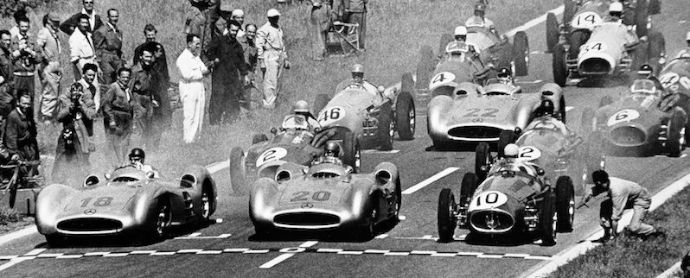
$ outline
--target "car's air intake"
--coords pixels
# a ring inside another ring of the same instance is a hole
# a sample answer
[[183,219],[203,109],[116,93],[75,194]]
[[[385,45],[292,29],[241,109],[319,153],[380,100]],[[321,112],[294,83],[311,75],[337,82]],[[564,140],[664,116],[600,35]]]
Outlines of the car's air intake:
[[638,128],[630,126],[621,126],[613,129],[610,133],[610,137],[613,142],[617,145],[622,146],[637,146],[645,143],[646,139],[646,136],[644,131]]
[[458,127],[454,127],[449,130],[448,133],[451,137],[460,138],[483,139],[491,139],[498,140],[502,129],[493,127],[481,126],[462,126]]
[[339,177],[340,176],[336,173],[330,172],[315,172],[317,173],[313,173],[312,176],[313,178],[322,179],[327,179]]
[[120,221],[112,219],[104,218],[78,218],[76,219],[72,219],[61,221],[57,224],[57,229],[67,232],[97,232],[116,231],[122,229],[123,225]]
[[514,221],[512,216],[504,211],[487,210],[485,211],[473,212],[471,216],[470,222],[473,228],[481,232],[490,233],[501,233],[509,231],[514,225]]
[[276,215],[274,218],[274,222],[277,224],[299,226],[315,226],[332,225],[340,223],[340,216],[324,213],[320,213],[312,212],[306,213],[300,212],[302,213],[288,213]]
[[578,70],[579,73],[585,75],[608,75],[611,70],[611,66],[609,62],[605,59],[601,58],[588,58],[580,63]]

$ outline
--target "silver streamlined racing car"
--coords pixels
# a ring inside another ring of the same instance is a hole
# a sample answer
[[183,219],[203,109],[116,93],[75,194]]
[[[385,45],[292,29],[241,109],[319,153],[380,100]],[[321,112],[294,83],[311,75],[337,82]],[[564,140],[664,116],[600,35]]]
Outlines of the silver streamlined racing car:
[[428,46],[422,47],[420,51],[420,59],[416,69],[416,81],[403,79],[403,84],[417,89],[416,97],[421,106],[435,96],[441,94],[451,94],[462,82],[470,82],[484,85],[487,80],[492,77],[489,64],[493,64],[497,68],[509,68],[515,76],[527,76],[529,65],[529,47],[527,35],[522,31],[515,33],[512,45],[506,35],[499,36],[488,28],[474,26],[476,27],[468,27],[467,44],[472,45],[479,53],[478,59],[469,59],[469,52],[464,55],[456,55],[452,52],[447,52],[446,46],[454,39],[450,34],[445,34],[441,37],[438,54],[439,60],[434,56],[432,48]]
[[475,84],[465,82],[458,85],[451,94],[436,95],[429,103],[427,121],[428,133],[436,149],[444,149],[453,147],[458,143],[499,142],[502,131],[514,131],[518,128],[523,130],[535,116],[535,112],[540,103],[540,99],[550,99],[555,105],[556,112],[565,120],[565,99],[558,85],[551,84],[542,88],[542,94],[525,94],[517,87],[511,84],[498,83],[489,85],[483,88]]
[[307,231],[340,230],[355,231],[360,239],[369,239],[374,235],[376,224],[389,220],[397,220],[401,204],[401,185],[397,167],[393,163],[384,162],[379,164],[371,174],[354,174],[348,166],[344,166],[337,161],[323,161],[310,167],[289,163],[281,165],[274,179],[264,178],[258,179],[252,189],[249,205],[250,216],[258,235],[265,235],[276,229],[284,230]]
[[[520,161],[519,157],[514,161],[502,160],[491,167],[485,180],[481,181],[475,173],[466,173],[462,179],[459,198],[457,202],[451,188],[443,188],[439,195],[437,216],[439,239],[443,242],[451,241],[457,227],[467,227],[470,231],[470,235],[485,235],[494,236],[524,234],[538,237],[544,245],[554,245],[556,241],[556,232],[571,232],[574,219],[574,192],[572,180],[566,176],[559,177],[555,187],[544,176],[544,170],[527,161]],[[487,143],[480,143],[478,149],[488,149]]]
[[273,136],[270,140],[264,133],[253,136],[252,144],[245,152],[239,146],[231,149],[229,169],[233,191],[242,195],[248,194],[251,190],[250,186],[260,177],[274,177],[278,167],[285,162],[290,162],[302,165],[309,165],[317,157],[323,154],[323,146],[330,141],[338,142],[343,153],[342,157],[345,164],[351,166],[355,172],[359,171],[361,160],[361,150],[354,133],[343,129],[334,128],[326,130],[310,129],[307,120],[304,115],[291,114],[285,117],[280,129],[272,129]]
[[95,175],[88,175],[80,189],[60,184],[54,184],[46,187],[38,195],[35,221],[39,232],[44,235],[50,245],[59,245],[67,238],[74,237],[120,235],[125,234],[137,237],[144,236],[146,241],[156,241],[164,239],[172,226],[195,223],[202,224],[207,221],[216,209],[216,185],[208,171],[200,166],[192,166],[177,182],[167,181],[154,176],[152,172],[146,173],[132,167],[125,167],[115,170],[109,180],[102,181]]
[[601,99],[600,107],[592,119],[592,109],[583,110],[583,121],[590,121],[593,132],[590,141],[599,143],[605,153],[612,155],[625,156],[647,156],[659,154],[666,154],[671,157],[679,157],[686,144],[686,128],[688,124],[687,112],[677,105],[670,105],[665,101],[663,88],[658,88],[653,80],[646,79],[639,79],[634,81],[626,95],[614,102],[609,96]]
[[352,132],[355,136],[358,145],[363,149],[371,149],[376,148],[387,151],[392,149],[394,136],[397,131],[401,140],[413,140],[416,126],[416,114],[414,101],[409,91],[401,90],[394,88],[385,89],[381,86],[378,88],[365,81],[361,84],[347,80],[337,86],[335,93],[332,97],[326,94],[318,94],[315,98],[313,111],[317,111],[316,117],[324,132],[317,134],[315,140],[322,141],[322,136],[328,133],[328,129],[338,129],[344,132]]

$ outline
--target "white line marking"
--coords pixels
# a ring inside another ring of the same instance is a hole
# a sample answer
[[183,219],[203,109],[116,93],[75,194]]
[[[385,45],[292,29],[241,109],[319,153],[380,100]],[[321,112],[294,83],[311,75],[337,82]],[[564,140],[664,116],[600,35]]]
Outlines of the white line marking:
[[384,256],[407,256],[411,254],[408,252],[387,252],[389,253],[385,253]]
[[384,239],[388,237],[388,234],[381,234],[375,237],[377,239]]
[[39,258],[56,258],[65,254],[61,253],[47,253],[45,254],[40,254],[35,257]]
[[308,248],[313,246],[319,243],[317,242],[319,241],[308,241],[303,243],[298,247],[304,248]]
[[30,235],[38,232],[36,226],[32,224],[32,225],[26,227],[20,230],[6,234],[2,236],[0,236],[0,245],[3,245],[7,243],[16,239]]
[[529,257],[525,257],[525,259],[538,260],[542,260],[549,261],[554,259],[553,257],[543,256],[527,256]]
[[363,251],[341,251],[337,253],[340,255],[362,255],[363,253]]
[[[520,277],[534,277],[536,278],[547,277],[560,266],[564,265],[573,259],[601,244],[591,242],[603,236],[603,231],[600,227],[583,242],[573,246],[553,256],[551,261],[547,263],[538,265],[521,274]],[[682,190],[690,184],[690,174],[685,176],[669,185],[652,197],[652,204],[649,211],[653,211],[673,196]],[[632,214],[632,210],[627,210],[619,223],[618,229],[620,231],[629,224]],[[532,257],[527,257],[527,259],[532,259]]]
[[195,233],[193,233],[185,237],[197,237],[201,235],[203,233],[197,232]]
[[343,249],[325,248],[320,248],[315,251],[318,253],[338,253],[343,251]]
[[362,151],[362,153],[367,154],[396,154],[400,152],[400,150],[394,149],[395,150],[386,151],[382,151],[370,149],[371,150],[366,150]]
[[16,255],[9,255],[7,256],[0,256],[0,260],[9,260],[14,259],[20,256]]
[[206,167],[211,174],[212,174],[219,171],[229,167],[229,159],[227,160],[214,163],[213,163],[207,166]]
[[110,253],[111,252],[89,252],[84,254],[85,257],[96,256],[103,256]]
[[460,169],[457,167],[449,167],[442,171],[413,186],[403,191],[402,194],[408,195],[413,193],[421,189],[442,178]]
[[521,31],[525,31],[545,21],[548,13],[553,13],[557,15],[561,14],[564,10],[564,6],[562,5],[552,10],[551,10],[544,14],[538,17],[527,22],[522,25],[512,29],[506,32],[505,35],[509,37],[513,37],[517,32]]
[[503,255],[490,255],[482,254],[477,256],[479,258],[486,258],[499,259],[503,258]]
[[156,252],[149,255],[154,256],[169,256],[174,255],[177,253],[173,251],[169,251],[171,252]]
[[5,270],[15,265],[24,261],[33,259],[33,257],[22,257],[20,258],[12,259],[11,261],[2,265],[0,265],[0,272]]
[[529,254],[515,253],[508,253],[504,254],[504,257],[513,258],[525,258],[530,256]]
[[457,253],[434,253],[436,254],[431,254],[432,257],[453,257],[457,256]]
[[[411,251],[410,254],[417,255],[432,255],[437,254],[437,251],[425,250],[413,250],[415,251]],[[454,252],[453,254],[455,254]]]
[[683,271],[680,269],[681,262],[678,262],[672,266],[661,274],[656,277],[657,278],[665,278],[682,277],[682,273],[681,275],[677,275]]
[[243,253],[249,250],[248,248],[227,248],[229,249],[224,249],[223,252],[230,253]]
[[154,250],[135,250],[130,252],[130,255],[138,255],[142,254],[145,255],[149,255],[157,252]]
[[478,256],[484,254],[480,252],[458,252],[457,255],[462,256]]
[[296,254],[293,253],[285,253],[287,254],[282,254],[275,258],[264,264],[259,267],[260,268],[266,269],[271,268],[276,265],[290,258]]
[[[129,252],[125,253],[111,253],[103,254],[102,258],[103,257],[124,257],[129,255]],[[162,252],[160,253],[154,253],[151,255],[163,255]]]
[[247,254],[263,254],[268,253],[271,251],[267,249],[262,249],[258,250],[248,250],[242,253]]
[[203,251],[203,249],[184,249],[176,251],[178,252],[176,253],[180,254],[195,254],[199,252]]
[[25,254],[25,256],[35,256],[41,253],[46,250],[48,249],[42,248],[37,248]]
[[389,250],[384,250],[372,249],[371,249],[364,250],[364,253],[369,254],[385,254],[391,251]]
[[201,251],[196,254],[198,255],[216,255],[221,254],[224,252],[221,250],[209,250],[205,251]]
[[58,259],[76,259],[81,258],[84,256],[82,255],[62,255],[55,258]]
[[566,112],[571,110],[575,108],[572,106],[566,106],[566,110],[565,108]]

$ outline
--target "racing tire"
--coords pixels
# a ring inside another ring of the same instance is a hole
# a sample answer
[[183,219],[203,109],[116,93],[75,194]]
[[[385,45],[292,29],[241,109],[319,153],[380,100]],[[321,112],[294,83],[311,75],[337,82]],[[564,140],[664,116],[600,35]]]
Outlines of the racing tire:
[[684,120],[681,113],[675,112],[672,117],[668,120],[666,132],[667,132],[667,140],[665,144],[665,150],[669,157],[680,157],[682,152],[685,147],[684,128]]
[[350,131],[346,131],[343,141],[342,151],[343,163],[352,167],[354,173],[358,173],[360,171],[361,163],[361,150],[359,142],[356,137],[354,133]]
[[514,76],[527,76],[529,73],[529,57],[530,53],[528,37],[524,31],[519,31],[514,35],[513,61],[515,66],[514,73],[513,71]]
[[564,4],[563,21],[564,24],[569,25],[575,15],[577,11],[577,5],[574,0],[564,0]]
[[252,137],[252,145],[259,143],[264,142],[269,140],[266,134],[260,133],[262,134],[254,134]]
[[478,178],[479,182],[484,181],[486,178],[492,161],[489,144],[485,142],[480,142],[477,146],[475,150],[475,173]]
[[503,129],[499,135],[499,139],[497,147],[498,157],[501,158],[505,156],[504,152],[504,148],[509,144],[513,143],[516,141],[517,137],[514,131],[504,130]]
[[568,75],[566,60],[566,52],[564,46],[561,44],[557,44],[552,51],[553,55],[552,64],[552,70],[554,82],[555,83],[563,88],[566,84]]
[[380,205],[382,201],[380,195],[379,191],[373,193],[371,197],[374,201],[370,210],[366,214],[365,218],[364,223],[361,227],[359,227],[355,234],[356,240],[361,241],[366,241],[370,240],[375,236],[376,232],[376,223],[380,216]]
[[539,219],[540,233],[540,237],[543,246],[552,246],[556,244],[556,228],[557,221],[553,218],[557,218],[555,203],[555,198],[551,192],[548,192],[543,201],[542,208],[540,212]]
[[558,232],[569,232],[573,230],[575,211],[575,195],[573,181],[569,176],[562,176],[557,179],[556,186],[557,220],[557,228]]
[[[405,91],[405,86],[401,86],[403,89],[397,98],[396,105],[396,130],[401,141],[402,140],[413,140],[416,126],[416,112],[413,98],[409,91]],[[402,84],[404,85],[406,79],[413,80],[410,72],[403,75],[402,81],[403,80]]]
[[214,205],[213,202],[213,194],[211,188],[204,186],[202,189],[201,202],[202,212],[201,217],[203,222],[206,222],[203,224],[210,223],[210,218],[212,214],[212,209]]
[[[416,81],[414,84],[416,89],[427,89],[429,83],[432,76],[431,75],[434,70],[436,62],[436,59],[433,52],[432,47],[428,45],[424,45],[420,50],[420,59],[418,62],[416,69]],[[404,92],[404,85],[403,87],[402,87]]]
[[560,117],[560,121],[564,123],[564,124],[566,123],[567,109],[565,98],[564,96],[561,96],[561,97],[559,101],[560,112],[559,110]]
[[249,192],[249,187],[246,175],[245,167],[244,163],[245,155],[242,149],[238,147],[236,147],[231,150],[229,168],[231,181],[231,185],[234,193],[238,195],[247,195]]
[[647,35],[648,33],[648,4],[646,0],[637,0],[635,11],[635,18],[636,32],[639,38]]
[[445,188],[440,191],[438,202],[437,219],[438,232],[439,238],[439,242],[449,242],[453,241],[453,237],[456,227],[457,223],[457,219],[455,215],[455,209],[457,205],[455,201],[454,196],[450,188]]
[[19,182],[15,171],[15,175],[14,177],[11,181],[11,184],[9,185],[10,189],[9,202],[9,208],[12,209],[14,208],[16,201],[17,193],[19,185],[18,182]]
[[553,13],[548,13],[546,19],[546,35],[547,51],[550,52],[554,49],[555,45],[558,43],[560,34],[560,29],[558,21],[556,15]]
[[385,103],[382,107],[378,117],[377,143],[379,151],[389,151],[393,149],[394,127],[392,108],[390,103]]
[[318,119],[319,114],[323,108],[327,105],[330,100],[330,97],[326,94],[317,94],[315,97],[313,105],[313,114],[314,116],[315,114]]
[[607,95],[600,99],[599,105],[598,107],[600,108],[606,106],[607,106],[613,103],[613,98],[611,96]]
[[453,35],[446,33],[440,37],[439,46],[438,56],[440,57],[446,53],[446,47],[450,42],[454,41],[454,39]]
[[159,242],[165,239],[169,234],[169,230],[172,220],[172,213],[170,201],[165,198],[159,198],[157,202],[156,208],[153,213],[149,215],[149,225],[146,230],[147,240],[150,242]]
[[396,198],[394,212],[394,219],[395,221],[399,221],[400,212],[402,205],[402,192],[400,179],[399,175],[396,179],[396,184],[395,191],[396,189],[395,196]]
[[590,107],[585,107],[583,110],[581,118],[581,130],[583,135],[585,135],[590,133],[595,130],[594,129],[594,110]]
[[479,184],[478,176],[474,173],[466,173],[463,177],[461,182],[461,186],[459,200],[460,205],[469,205],[471,199]]
[[651,15],[655,15],[660,14],[661,10],[661,1],[659,0],[650,0],[648,6],[648,14]]

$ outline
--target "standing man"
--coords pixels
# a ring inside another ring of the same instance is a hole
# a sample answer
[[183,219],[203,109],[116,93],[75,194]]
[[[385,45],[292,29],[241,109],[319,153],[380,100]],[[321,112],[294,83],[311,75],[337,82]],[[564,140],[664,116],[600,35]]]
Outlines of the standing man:
[[263,73],[263,92],[264,94],[263,107],[267,109],[274,109],[278,91],[278,82],[283,68],[290,69],[290,63],[288,59],[283,36],[283,31],[278,25],[280,14],[277,9],[268,9],[267,14],[268,22],[263,25],[257,32],[256,44],[257,48],[259,63]]
[[203,53],[206,53],[206,50],[213,36],[213,25],[219,17],[218,11],[219,6],[217,2],[219,0],[189,0],[189,1],[193,8],[186,14],[184,33],[188,35],[190,34],[194,34],[200,37],[201,41],[201,48]]
[[9,30],[0,30],[0,116],[5,117],[10,113],[14,105],[13,72],[13,68],[11,48],[11,36]]
[[321,0],[314,0],[312,6],[311,14],[310,18],[312,43],[312,59],[318,61],[322,61],[326,55],[327,57],[326,42],[327,34],[330,27],[330,6],[321,2]]
[[622,216],[625,208],[632,208],[634,212],[629,225],[627,228],[632,233],[646,239],[652,236],[659,236],[665,233],[648,224],[642,223],[651,205],[651,196],[645,188],[634,182],[613,177],[609,177],[608,173],[603,170],[598,170],[592,173],[592,177],[594,185],[584,198],[582,203],[586,203],[591,197],[596,196],[602,193],[606,193],[608,198],[601,203],[600,215],[601,219],[601,225],[604,230],[604,236],[601,241],[617,238],[618,222]]
[[96,54],[93,42],[93,38],[89,28],[89,17],[84,14],[80,14],[79,17],[77,30],[73,32],[69,39],[70,51],[70,60],[73,65],[75,80],[81,79],[81,73],[85,64],[89,63],[96,64],[95,54]]
[[123,36],[122,32],[118,29],[117,24],[119,20],[119,12],[115,9],[110,9],[107,11],[108,21],[93,32],[93,42],[97,59],[102,73],[98,83],[105,84],[110,84],[114,82],[116,78],[116,70],[123,66],[122,55],[122,40]]
[[[42,62],[38,51],[37,51],[35,42],[29,33],[30,21],[26,16],[18,20],[19,26],[19,33],[12,38],[12,53],[14,81],[14,90],[26,90],[29,94],[33,103],[35,92],[35,80],[36,65]],[[29,116],[33,117],[33,113]]]
[[255,80],[256,68],[258,59],[257,48],[255,44],[255,40],[257,29],[256,25],[252,24],[247,24],[245,27],[246,32],[245,37],[238,39],[243,48],[245,62],[248,67],[248,75],[249,83],[246,83],[243,88],[244,96],[240,100],[240,105],[246,109],[251,110],[252,102],[254,93],[259,94],[258,88],[256,86]]
[[55,117],[56,109],[58,105],[58,97],[60,94],[60,83],[62,74],[60,61],[52,61],[43,69],[42,78],[42,86],[41,103],[39,115],[44,122],[45,125],[49,125]]
[[98,108],[101,104],[101,90],[98,85],[96,77],[97,77],[98,68],[96,64],[90,63],[85,64],[81,73],[82,78],[77,81],[84,87],[84,92],[90,94],[92,99]]
[[129,88],[131,74],[131,70],[125,67],[121,67],[117,73],[118,78],[117,82],[110,84],[101,107],[104,117],[104,122],[107,144],[114,153],[117,161],[113,161],[114,166],[121,166],[125,161],[126,153],[129,148],[131,134],[133,126],[134,116],[139,106],[137,99],[132,93]]
[[139,115],[135,115],[137,122],[142,129],[142,138],[147,149],[156,149],[165,126],[166,121],[163,115],[166,114],[161,111],[163,99],[169,103],[168,99],[161,96],[160,83],[161,74],[155,72],[154,64],[157,48],[155,43],[147,43],[144,47],[139,58],[139,63],[132,68],[132,76],[129,87],[134,94],[142,108],[146,112]]
[[216,24],[217,28],[224,34],[215,38],[210,42],[208,58],[213,61],[215,66],[212,76],[212,93],[210,101],[209,120],[211,125],[216,125],[220,123],[231,123],[235,121],[239,115],[240,109],[240,99],[244,97],[243,92],[243,85],[249,83],[248,73],[248,69],[242,47],[235,37],[240,28],[240,23],[231,19],[229,29],[224,21],[221,17]]
[[366,15],[367,11],[366,6],[369,0],[344,0],[344,9],[347,14],[347,22],[351,24],[359,24],[359,45],[362,50],[366,49],[365,48],[366,26]]
[[88,22],[88,30],[91,32],[99,28],[103,25],[100,15],[96,14],[94,10],[94,0],[82,0],[83,8],[80,12],[75,14],[61,24],[59,29],[68,35],[72,35],[75,29],[78,28],[81,15],[86,15]]
[[244,23],[245,14],[244,14],[243,10],[239,9],[236,9],[232,11],[230,19],[235,21],[239,23],[240,25],[240,29],[238,30],[236,38],[239,40],[245,36],[245,30],[241,27]]
[[[54,113],[57,106],[57,98],[59,94],[59,78],[61,78],[61,73],[59,61],[62,50],[62,46],[58,35],[60,20],[56,13],[50,12],[44,16],[43,23],[44,28],[40,30],[37,36],[37,47],[43,58],[42,64],[39,70],[39,75],[42,85],[42,90],[40,108],[40,114],[44,121],[48,123],[53,120]],[[52,64],[51,70],[47,68]]]
[[199,36],[194,34],[188,34],[186,40],[187,46],[176,60],[176,65],[181,77],[179,84],[180,97],[183,104],[183,139],[186,144],[193,143],[201,129],[204,115],[205,91],[203,80],[204,75],[210,74],[208,68],[201,60],[199,56],[201,49],[201,40]]
[[481,27],[489,29],[494,31],[495,27],[493,21],[485,17],[486,6],[482,3],[476,3],[474,7],[474,15],[467,19],[464,26],[471,27]]
[[161,129],[164,130],[171,125],[172,111],[168,94],[168,90],[170,86],[170,78],[168,68],[166,52],[162,44],[156,41],[156,35],[157,31],[154,25],[148,24],[144,27],[145,42],[137,47],[135,50],[133,60],[135,65],[139,63],[144,48],[150,47],[146,45],[153,45],[155,51],[153,55],[154,59],[152,66],[152,70],[157,76],[157,88],[154,93],[155,97],[158,101],[160,106],[154,109],[154,117],[161,121]]
[[[18,91],[19,97],[17,104],[17,108],[12,110],[8,116],[5,124],[4,141],[5,145],[10,152],[17,154],[24,160],[39,160],[39,152],[37,140],[37,132],[35,123],[31,114],[32,110],[31,97],[25,89]],[[37,168],[33,167],[33,171],[29,171],[29,176],[37,175]]]

